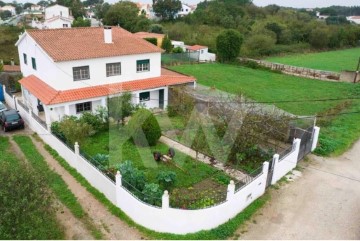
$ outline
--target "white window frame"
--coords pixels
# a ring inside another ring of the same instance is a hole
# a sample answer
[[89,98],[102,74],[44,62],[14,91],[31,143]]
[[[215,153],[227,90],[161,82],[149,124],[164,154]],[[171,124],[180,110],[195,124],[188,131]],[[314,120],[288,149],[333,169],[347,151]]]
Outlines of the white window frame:
[[[80,114],[81,113],[90,111],[91,113],[92,109],[92,102],[90,101],[88,102],[79,103],[75,104],[75,108],[76,114]],[[81,110],[78,110],[79,109]]]
[[106,66],[106,76],[109,77],[114,76],[121,75],[121,62],[116,62],[118,63],[107,63]]
[[76,81],[85,80],[90,79],[90,73],[89,66],[81,66],[77,67],[73,67],[73,80]]
[[[146,72],[150,71],[150,59],[146,59],[142,60],[137,60],[136,69],[138,73],[141,72]],[[144,63],[145,61],[147,63]],[[143,63],[141,63],[142,61]]]

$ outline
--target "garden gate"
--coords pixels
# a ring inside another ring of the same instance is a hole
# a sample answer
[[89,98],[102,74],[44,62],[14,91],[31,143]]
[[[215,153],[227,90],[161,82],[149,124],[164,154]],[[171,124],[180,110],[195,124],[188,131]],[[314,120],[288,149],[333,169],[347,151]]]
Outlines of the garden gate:
[[293,140],[293,138],[297,138],[301,139],[300,148],[299,150],[298,161],[302,160],[305,156],[311,152],[311,150],[313,139],[314,126],[311,126],[306,129],[296,128],[291,129],[291,133],[290,135]]

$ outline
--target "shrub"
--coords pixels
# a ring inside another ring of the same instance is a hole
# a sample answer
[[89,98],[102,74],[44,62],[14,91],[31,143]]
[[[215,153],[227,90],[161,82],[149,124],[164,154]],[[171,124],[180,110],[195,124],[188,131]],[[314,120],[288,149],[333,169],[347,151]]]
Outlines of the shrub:
[[182,48],[180,47],[176,47],[172,49],[172,52],[175,53],[183,53],[184,52]]
[[123,179],[122,185],[127,189],[132,192],[137,196],[141,197],[141,193],[145,186],[146,182],[145,176],[143,172],[134,167],[131,161],[126,161],[118,165],[118,169],[120,172],[122,176],[122,181]]
[[161,130],[159,124],[154,116],[149,110],[145,109],[139,109],[131,118],[128,124],[128,130],[135,144],[139,146],[154,146],[157,142],[161,136]]
[[161,201],[162,195],[162,191],[159,186],[158,184],[152,183],[148,183],[150,184],[145,184],[144,190],[142,191],[142,195],[143,194],[141,199],[145,202],[149,204],[157,206],[161,206],[162,200]]
[[162,34],[163,32],[163,26],[159,24],[151,24],[149,28],[149,32],[152,33],[158,33]]
[[81,116],[79,120],[81,122],[85,123],[89,125],[96,131],[100,131],[104,129],[104,123],[102,119],[97,115],[90,112],[84,112]]
[[222,62],[227,61],[231,61],[235,60],[238,56],[240,51],[241,46],[243,42],[243,36],[238,32],[234,30],[226,30],[221,33],[220,33],[216,39],[216,46],[218,57],[221,63]]
[[156,47],[157,45],[157,38],[145,38],[143,39],[155,45]]
[[165,50],[167,52],[165,53],[169,53],[171,52],[173,47],[170,39],[167,34],[163,39],[161,46],[161,48]]
[[102,171],[105,171],[109,166],[109,155],[97,153],[94,157],[93,155],[92,161],[93,159],[92,163],[98,168]]
[[76,117],[72,116],[68,117],[65,117],[59,124],[59,128],[60,132],[64,134],[65,137],[68,142],[68,144],[74,145],[75,142],[78,142],[80,145],[85,139],[85,138],[89,136],[94,132],[92,126],[86,123],[82,122],[79,121]]
[[157,179],[160,185],[166,190],[170,190],[171,187],[175,184],[176,180],[176,173],[171,171],[162,171],[157,175]]
[[66,142],[66,139],[63,133],[60,129],[60,122],[56,121],[54,122],[52,122],[51,127],[51,132],[61,140],[64,142]]

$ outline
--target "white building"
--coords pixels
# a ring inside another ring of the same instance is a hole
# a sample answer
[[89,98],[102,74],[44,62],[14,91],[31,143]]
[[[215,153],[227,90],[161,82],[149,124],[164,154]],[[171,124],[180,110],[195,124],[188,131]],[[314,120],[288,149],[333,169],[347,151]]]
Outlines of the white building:
[[181,9],[177,14],[178,17],[182,17],[189,14],[193,12],[192,8],[189,5],[185,4],[182,3],[182,5]]
[[106,106],[108,96],[120,95],[123,91],[131,91],[134,103],[142,103],[148,108],[166,108],[168,99],[168,86],[183,84],[194,84],[195,78],[183,75],[161,68],[161,49],[119,27],[91,28],[84,28],[53,29],[43,30],[28,30],[21,36],[16,44],[19,53],[21,70],[24,78],[20,80],[24,103],[36,114],[43,109],[45,113],[45,118],[48,125],[52,122],[60,120],[64,115],[79,115],[85,111],[95,111],[98,106]]
[[12,16],[16,15],[16,11],[14,6],[8,5],[4,5],[6,6],[0,7],[0,11],[10,11],[12,15]]
[[71,15],[69,9],[67,7],[56,4],[45,9],[45,20],[42,22],[33,19],[32,23],[32,27],[42,29],[47,29],[66,28],[71,28],[71,25],[74,19]]
[[320,12],[318,12],[317,10],[316,15],[318,19],[323,19],[324,20],[328,18],[330,16],[326,15],[321,15]]
[[197,56],[199,62],[211,62],[216,60],[216,55],[208,52],[208,47],[206,46],[196,45],[192,45],[194,46],[186,46],[186,49],[188,53],[195,55],[193,56]]
[[351,22],[356,24],[360,24],[360,16],[350,16],[346,18],[348,19],[347,20]]
[[39,5],[33,4],[32,6],[31,4],[30,10],[33,11],[42,11],[44,8],[43,7]]

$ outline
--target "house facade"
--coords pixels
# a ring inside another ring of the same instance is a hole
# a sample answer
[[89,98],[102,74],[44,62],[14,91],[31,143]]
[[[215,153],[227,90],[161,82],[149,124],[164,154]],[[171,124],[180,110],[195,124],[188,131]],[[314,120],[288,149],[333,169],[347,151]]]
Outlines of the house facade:
[[350,16],[346,18],[348,19],[347,20],[351,22],[356,24],[360,24],[360,16]]
[[177,14],[177,17],[182,17],[187,15],[193,12],[193,10],[189,5],[182,3],[181,9],[180,10]]
[[8,5],[4,5],[6,6],[0,7],[0,11],[7,11],[11,12],[12,16],[16,15],[16,11],[14,6]]
[[48,29],[67,28],[71,28],[71,25],[74,19],[73,16],[71,16],[69,8],[67,7],[56,4],[45,9],[45,20],[42,22],[33,19],[32,23],[32,27],[40,29]]
[[183,75],[161,68],[161,49],[119,27],[111,27],[99,28],[93,27],[91,28],[81,28],[38,30],[27,30],[20,38],[16,44],[19,52],[21,71],[24,77],[20,82],[22,87],[23,102],[37,115],[43,111],[48,125],[52,122],[60,120],[64,115],[74,115],[78,116],[85,111],[95,111],[100,106],[106,107],[108,97],[117,96],[126,91],[131,92],[133,97],[133,103],[143,104],[146,108],[166,108],[168,97],[168,87],[173,85],[186,84],[195,84],[195,78]]

